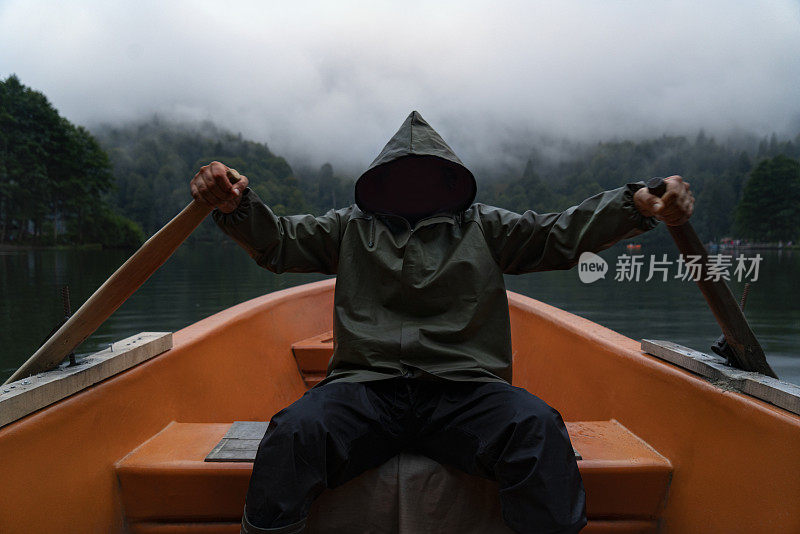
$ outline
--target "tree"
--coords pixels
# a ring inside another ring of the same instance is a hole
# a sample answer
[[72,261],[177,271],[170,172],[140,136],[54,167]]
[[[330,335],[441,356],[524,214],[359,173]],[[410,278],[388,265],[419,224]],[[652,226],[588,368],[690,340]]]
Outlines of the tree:
[[13,236],[17,241],[23,239],[30,224],[34,225],[34,233],[38,232],[46,214],[51,191],[51,172],[58,164],[58,158],[54,155],[65,136],[61,119],[44,95],[22,85],[18,78],[12,75],[0,84],[0,155],[2,190],[2,206],[3,230],[0,239],[5,240],[8,230],[16,230]]
[[[692,223],[702,239],[716,239],[730,234],[736,207],[742,197],[745,180],[752,170],[751,154],[744,148],[745,143],[730,140],[724,145],[701,130],[693,140],[680,136],[665,136],[637,141],[600,142],[593,146],[562,144],[559,150],[548,157],[535,157],[535,165],[529,165],[521,177],[496,176],[492,183],[483,185],[478,191],[482,201],[515,210],[560,211],[598,192],[655,176],[681,175],[689,182],[697,201]],[[757,149],[758,137],[747,138],[747,147],[751,152],[776,150],[793,158],[799,158],[800,136],[787,141],[772,137],[766,137]],[[672,240],[666,231],[658,230],[637,237],[637,240],[650,244],[668,244]],[[534,179],[533,167],[541,180]]]
[[739,235],[755,240],[766,241],[793,241],[800,237],[800,162],[779,154],[771,159],[761,161],[752,172],[744,187],[743,195],[736,212],[736,228]]
[[[110,154],[116,180],[116,190],[112,201],[121,213],[140,223],[147,234],[154,233],[190,201],[188,183],[199,167],[215,160],[224,162],[248,177],[251,189],[279,214],[324,212],[331,208],[332,202],[341,202],[353,194],[343,195],[337,187],[340,182],[328,165],[328,172],[324,177],[325,184],[301,184],[285,159],[272,153],[265,144],[247,140],[241,136],[221,129],[210,123],[192,124],[179,124],[154,117],[147,121],[131,123],[116,127],[102,127],[94,130],[102,145]],[[215,228],[213,222],[205,222],[189,239],[224,240],[224,235]]]
[[694,216],[692,223],[695,227],[702,229],[700,234],[703,238],[717,241],[730,234],[736,202],[736,195],[733,182],[726,176],[713,176],[707,179],[701,192],[697,197]]
[[[100,215],[103,221],[110,220],[105,196],[113,188],[113,177],[108,157],[92,135],[82,127],[74,125],[60,115],[43,94],[23,85],[15,75],[0,82],[0,243],[11,237],[16,242],[53,243],[66,240],[77,243],[85,242],[87,229],[100,223],[94,219]],[[58,232],[62,220],[70,230],[67,236],[60,236]],[[135,232],[127,234],[122,245],[129,245]],[[114,219],[115,223],[128,228],[130,221]],[[52,234],[42,235],[45,227],[52,229]],[[104,239],[103,244],[113,246],[113,242]]]
[[321,166],[318,175],[318,184],[319,192],[318,197],[321,204],[330,206],[330,208],[337,208],[336,195],[336,182],[333,173],[333,169],[330,163],[326,163]]

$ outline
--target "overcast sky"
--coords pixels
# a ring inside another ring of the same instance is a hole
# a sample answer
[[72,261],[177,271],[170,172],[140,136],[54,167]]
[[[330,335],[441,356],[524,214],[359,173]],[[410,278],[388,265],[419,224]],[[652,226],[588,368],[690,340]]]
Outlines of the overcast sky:
[[469,164],[496,155],[505,143],[539,133],[582,140],[676,133],[694,135],[700,127],[717,136],[734,130],[795,135],[800,131],[800,3],[796,0],[611,1],[445,2],[382,2],[148,1],[72,0],[68,1],[0,0],[0,78],[15,72],[25,84],[45,93],[64,116],[81,125],[123,121],[157,113],[183,119],[210,119],[234,131],[269,144],[279,154],[365,167],[413,108],[419,110]]

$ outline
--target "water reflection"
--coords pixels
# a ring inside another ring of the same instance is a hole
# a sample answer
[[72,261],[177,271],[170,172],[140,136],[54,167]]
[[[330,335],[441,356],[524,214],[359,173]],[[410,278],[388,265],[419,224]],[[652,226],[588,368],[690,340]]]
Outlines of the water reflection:
[[[233,243],[222,245],[204,245],[184,246],[79,349],[79,353],[93,352],[114,341],[142,331],[174,331],[237,303],[277,290],[325,278],[321,275],[307,274],[275,275],[259,267]],[[634,338],[667,339],[705,352],[719,334],[719,328],[695,284],[678,280],[641,282],[616,282],[613,275],[617,256],[625,250],[618,246],[600,254],[608,262],[610,271],[606,278],[589,285],[581,283],[575,270],[506,277],[508,288],[572,312]],[[0,251],[0,374],[6,377],[32,354],[63,315],[60,293],[62,285],[69,285],[74,310],[130,255],[126,251],[75,250]],[[746,310],[751,325],[766,351],[771,364],[781,378],[800,384],[800,308],[797,303],[800,296],[800,254],[788,251],[760,251],[764,257],[758,281],[752,284]],[[673,261],[677,257],[674,250],[646,250],[638,253],[662,255],[665,251]],[[744,284],[733,281],[730,286],[736,296],[740,295]]]

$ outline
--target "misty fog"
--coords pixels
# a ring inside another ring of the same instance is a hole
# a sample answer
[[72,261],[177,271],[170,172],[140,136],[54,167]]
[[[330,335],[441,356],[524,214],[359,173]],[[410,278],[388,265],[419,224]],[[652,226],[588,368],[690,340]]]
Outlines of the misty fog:
[[417,109],[443,135],[468,166],[518,165],[513,156],[546,136],[555,155],[560,138],[578,142],[668,134],[695,135],[700,129],[717,136],[776,133],[794,137],[800,130],[800,9],[798,1],[611,2],[352,2],[136,2],[9,0],[0,2],[0,78],[16,73],[23,83],[45,93],[66,118],[89,127],[158,115],[183,121],[207,120],[267,144],[278,154],[317,165],[327,161],[353,174],[367,165],[412,109]]

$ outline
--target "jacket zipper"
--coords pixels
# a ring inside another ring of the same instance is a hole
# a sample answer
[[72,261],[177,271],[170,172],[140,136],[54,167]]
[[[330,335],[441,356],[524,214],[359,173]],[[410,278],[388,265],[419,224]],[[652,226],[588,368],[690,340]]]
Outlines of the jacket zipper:
[[[446,217],[446,215],[440,214],[433,215],[420,220],[414,227],[403,217],[391,214],[381,214],[381,216],[394,218],[402,220],[411,235],[419,228],[421,223],[429,219],[432,219],[438,217]],[[374,214],[369,217],[370,223],[370,239],[368,245],[369,248],[373,248],[375,245],[376,222],[377,214]],[[459,227],[463,224],[463,212],[459,212],[452,215],[452,218]]]
[[374,215],[370,217],[371,221],[370,240],[367,247],[372,248],[374,247],[375,231],[375,215]]

